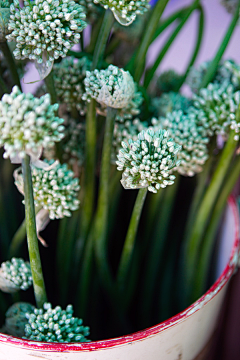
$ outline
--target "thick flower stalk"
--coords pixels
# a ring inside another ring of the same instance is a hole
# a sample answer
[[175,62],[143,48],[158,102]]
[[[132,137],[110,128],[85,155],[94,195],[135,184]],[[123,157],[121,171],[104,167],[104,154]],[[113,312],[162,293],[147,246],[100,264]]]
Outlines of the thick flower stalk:
[[137,1],[129,0],[122,0],[124,1],[117,0],[111,1],[113,0],[93,0],[94,3],[98,4],[98,3],[102,5],[105,9],[110,9],[113,13],[116,19],[120,24],[125,25],[129,25],[135,20],[137,15],[141,15],[145,13],[150,7],[148,0],[141,0]]
[[184,113],[188,111],[190,104],[191,106],[192,101],[186,97],[178,93],[170,91],[170,92],[162,94],[160,97],[153,98],[152,101],[152,105],[154,113],[156,113],[156,116],[166,116],[168,112],[169,113],[180,110]]
[[169,135],[177,144],[181,145],[181,149],[177,152],[177,158],[181,160],[181,161],[177,168],[178,173],[185,176],[193,176],[197,173],[201,172],[205,163],[208,158],[208,149],[207,145],[210,139],[207,136],[207,131],[203,127],[198,125],[196,116],[190,116],[186,115],[181,111],[175,111],[172,113],[167,113],[166,117],[157,119],[151,119],[155,130],[161,128],[168,131]]
[[86,342],[91,341],[86,338],[89,334],[89,327],[83,326],[82,319],[77,318],[73,316],[73,310],[72,305],[67,305],[66,310],[62,310],[60,306],[53,308],[50,303],[44,303],[43,309],[36,309],[32,312],[27,312],[25,315],[28,321],[28,322],[25,326],[25,334],[24,338],[37,341],[52,342],[60,342],[64,343],[73,342]]
[[52,62],[60,57],[65,57],[69,49],[75,44],[79,43],[80,34],[87,25],[84,20],[86,16],[81,6],[70,0],[38,0],[32,1],[28,0],[24,1],[24,7],[21,8],[18,0],[14,0],[10,7],[11,14],[8,28],[13,32],[6,37],[10,41],[16,41],[16,48],[14,52],[15,59],[27,59],[34,60],[41,65],[45,56],[48,62]]
[[10,95],[5,94],[0,102],[0,147],[3,146],[5,151],[4,158],[10,157],[11,161],[19,163],[24,158],[26,154],[31,156],[35,160],[40,158],[43,147],[52,146],[63,138],[63,134],[64,126],[62,126],[63,120],[56,116],[55,113],[58,108],[58,104],[51,105],[49,94],[44,95],[40,99],[36,98],[30,93],[26,94],[22,93],[16,85]]
[[9,293],[13,293],[19,290],[27,290],[32,284],[32,275],[30,266],[29,262],[24,262],[24,260],[20,258],[12,258],[11,261],[7,261],[2,263],[0,269],[0,289],[5,292]]
[[[32,177],[34,200],[35,205],[37,208],[41,208],[48,211],[50,220],[62,218],[65,216],[70,217],[71,215],[71,211],[77,210],[79,206],[79,201],[77,198],[80,187],[78,178],[74,178],[73,171],[69,170],[67,164],[61,164],[57,163],[51,170],[46,170],[33,166],[32,167]],[[23,183],[22,170],[20,167],[15,174],[15,183],[19,189],[23,189]],[[46,162],[47,165],[52,165],[54,161]]]
[[153,131],[152,129],[149,129],[140,133],[137,141],[128,140],[128,143],[122,142],[122,146],[117,157],[119,159],[116,162],[118,171],[123,171],[121,183],[125,189],[133,189],[148,188],[149,191],[156,193],[160,188],[164,188],[168,185],[173,185],[175,177],[172,173],[172,169],[180,164],[180,160],[177,160],[177,154],[180,150],[181,146],[175,143],[169,136],[168,132],[164,130]]
[[70,111],[75,108],[83,115],[86,113],[86,102],[82,100],[82,97],[85,92],[84,80],[86,76],[86,72],[91,70],[91,61],[86,57],[79,59],[75,59],[72,57],[67,57],[59,63],[54,64],[53,71],[54,82],[58,99],[61,103],[66,104],[68,110]]

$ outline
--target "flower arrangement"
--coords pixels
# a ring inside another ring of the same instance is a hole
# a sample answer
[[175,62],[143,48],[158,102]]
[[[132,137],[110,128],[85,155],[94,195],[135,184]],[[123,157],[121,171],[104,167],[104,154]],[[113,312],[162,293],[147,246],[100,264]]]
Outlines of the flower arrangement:
[[[15,0],[11,3],[0,0],[0,149],[1,153],[0,168],[0,316],[2,332],[27,339],[48,342],[82,342],[125,334],[155,324],[181,310],[202,295],[211,281],[210,263],[213,255],[218,227],[227,200],[240,174],[239,142],[240,124],[240,65],[232,60],[221,60],[239,19],[240,1],[221,1],[232,15],[232,20],[214,58],[196,68],[194,64],[201,46],[204,24],[204,9],[200,0],[194,0],[189,6],[179,10],[168,18],[161,19],[168,0],[155,1],[49,0]],[[173,68],[157,76],[156,71],[162,59],[183,26],[195,11],[199,16],[198,36],[192,58],[184,74],[178,74]],[[33,61],[44,79],[34,95],[21,91],[21,79],[28,61]],[[152,43],[172,22],[177,24],[153,64],[145,70],[147,51]],[[181,88],[185,83],[190,87],[191,95],[184,95]],[[131,41],[131,51],[126,52]]]

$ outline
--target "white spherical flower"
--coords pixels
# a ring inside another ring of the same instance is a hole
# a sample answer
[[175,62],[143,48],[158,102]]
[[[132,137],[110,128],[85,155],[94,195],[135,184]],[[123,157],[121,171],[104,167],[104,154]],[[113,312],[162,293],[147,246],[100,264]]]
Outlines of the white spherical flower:
[[64,126],[61,124],[65,121],[55,115],[58,108],[58,104],[51,105],[51,101],[48,93],[40,98],[36,98],[30,93],[26,94],[22,93],[16,85],[13,89],[11,94],[5,94],[0,102],[0,147],[3,146],[5,150],[4,158],[10,157],[11,160],[18,162],[27,154],[36,158],[40,157],[43,148],[54,145],[54,143],[60,141],[63,137]]
[[84,81],[86,92],[83,96],[82,99],[90,102],[91,98],[95,99],[104,107],[110,107],[118,109],[122,109],[128,107],[134,96],[135,92],[135,84],[133,79],[129,72],[112,65],[110,65],[106,70],[102,70],[86,71],[86,77]]
[[32,1],[28,0],[24,0],[24,7],[21,8],[18,0],[14,0],[10,7],[11,14],[8,28],[13,32],[6,37],[10,41],[16,41],[16,48],[13,53],[16,59],[25,59],[36,60],[40,65],[43,61],[44,54],[47,54],[47,62],[51,62],[60,57],[65,57],[69,49],[75,44],[79,43],[80,33],[87,25],[84,20],[86,16],[81,6],[77,4],[72,0],[36,0]]
[[0,269],[0,289],[5,292],[9,293],[13,293],[19,290],[25,290],[29,288],[32,284],[32,275],[30,266],[29,262],[24,262],[24,260],[20,258],[12,258],[11,261],[7,261],[2,263]]
[[121,182],[124,188],[131,189],[148,188],[149,191],[156,193],[160,188],[164,188],[168,185],[173,185],[175,177],[172,173],[173,168],[179,165],[180,161],[177,158],[177,154],[181,147],[170,138],[167,131],[163,130],[156,130],[148,129],[139,133],[137,141],[129,139],[127,143],[123,141],[122,146],[117,157],[119,159],[116,162],[118,170],[123,171]]

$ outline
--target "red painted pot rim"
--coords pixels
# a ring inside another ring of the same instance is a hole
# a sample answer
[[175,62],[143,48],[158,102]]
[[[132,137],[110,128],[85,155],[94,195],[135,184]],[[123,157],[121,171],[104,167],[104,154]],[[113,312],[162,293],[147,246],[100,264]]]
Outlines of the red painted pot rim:
[[239,236],[239,216],[237,206],[235,199],[231,196],[228,200],[228,203],[234,214],[235,230],[235,235],[234,244],[231,253],[230,259],[228,263],[220,276],[207,292],[199,299],[183,311],[178,314],[159,324],[141,331],[128,335],[117,338],[91,342],[89,343],[46,343],[26,340],[2,334],[0,334],[0,342],[2,342],[23,348],[27,348],[32,350],[56,352],[84,351],[85,352],[109,348],[134,342],[135,341],[141,340],[154,335],[168,328],[185,319],[198,310],[214,297],[225,285],[232,275],[237,265],[237,261],[240,243]]

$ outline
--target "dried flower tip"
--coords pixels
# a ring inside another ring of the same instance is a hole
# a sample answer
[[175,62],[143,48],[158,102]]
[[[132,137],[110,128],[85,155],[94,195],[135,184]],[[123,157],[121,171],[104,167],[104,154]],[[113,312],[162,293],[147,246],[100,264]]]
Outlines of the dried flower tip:
[[206,130],[202,126],[198,125],[197,117],[192,115],[193,116],[184,115],[182,111],[176,111],[172,113],[168,112],[165,118],[153,119],[152,121],[154,129],[164,129],[168,131],[169,135],[177,144],[181,145],[181,149],[177,152],[177,158],[181,161],[179,165],[176,170],[182,175],[187,176],[193,176],[197,173],[202,172],[202,167],[206,161],[208,157],[208,150],[207,145],[209,141]]
[[32,275],[30,266],[29,262],[24,262],[24,260],[20,258],[12,258],[11,261],[7,261],[2,263],[0,269],[0,289],[5,292],[10,293],[15,292],[19,290],[25,290],[29,288],[32,284]]
[[26,317],[26,313],[30,313],[34,311],[35,307],[29,303],[23,302],[19,302],[14,304],[8,309],[6,313],[5,328],[6,333],[13,336],[19,337],[23,337],[25,334],[25,326],[28,322],[28,320]]
[[150,7],[150,6],[147,0],[140,0],[136,1],[130,0],[93,0],[96,4],[100,3],[105,9],[110,9],[113,13],[117,21],[122,25],[128,26],[129,25],[134,21],[137,15],[141,15],[145,13]]
[[164,188],[168,185],[172,185],[174,182],[175,176],[171,174],[174,167],[178,166],[180,162],[177,158],[177,154],[181,147],[181,146],[177,144],[168,136],[168,132],[164,130],[153,131],[151,128],[138,134],[138,141],[128,140],[128,143],[122,142],[122,147],[119,151],[116,162],[118,170],[123,171],[122,179],[121,182],[124,188],[131,189],[143,188],[147,187],[149,191],[156,193],[160,188]]
[[61,124],[65,121],[55,116],[55,113],[58,108],[57,104],[51,105],[50,97],[48,93],[40,98],[41,99],[35,98],[31,93],[25,94],[20,91],[17,86],[14,86],[11,95],[5,94],[0,102],[0,147],[4,146],[5,151],[4,158],[9,158],[14,162],[20,163],[22,158],[27,154],[38,159],[41,155],[42,149],[47,146],[52,145],[56,142],[60,141],[63,137],[62,131],[65,129]]
[[86,338],[89,334],[89,327],[82,326],[82,319],[77,318],[73,316],[73,310],[72,305],[67,305],[66,310],[62,310],[60,306],[53,308],[50,303],[46,303],[43,305],[43,309],[36,309],[32,312],[26,313],[26,315],[28,322],[25,326],[25,337],[31,340],[49,342],[60,342],[64,343],[73,342],[86,342],[91,341]]
[[13,32],[6,37],[10,41],[16,41],[17,45],[13,53],[16,59],[27,59],[34,60],[38,63],[41,64],[46,53],[47,61],[52,62],[60,57],[65,57],[69,49],[75,44],[79,43],[80,34],[87,25],[84,20],[86,16],[82,7],[71,0],[24,0],[24,8],[21,8],[18,0],[15,0],[10,7],[11,14],[8,28]]
[[[77,198],[80,187],[78,178],[74,178],[74,175],[72,171],[68,169],[67,164],[59,164],[58,164],[48,171],[32,166],[32,177],[35,206],[48,210],[50,219],[55,219],[71,216],[71,211],[77,210],[79,206],[79,201]],[[22,188],[23,183],[22,171],[20,167],[15,177],[15,182],[16,186]],[[53,160],[45,163],[50,165],[53,164]]]

